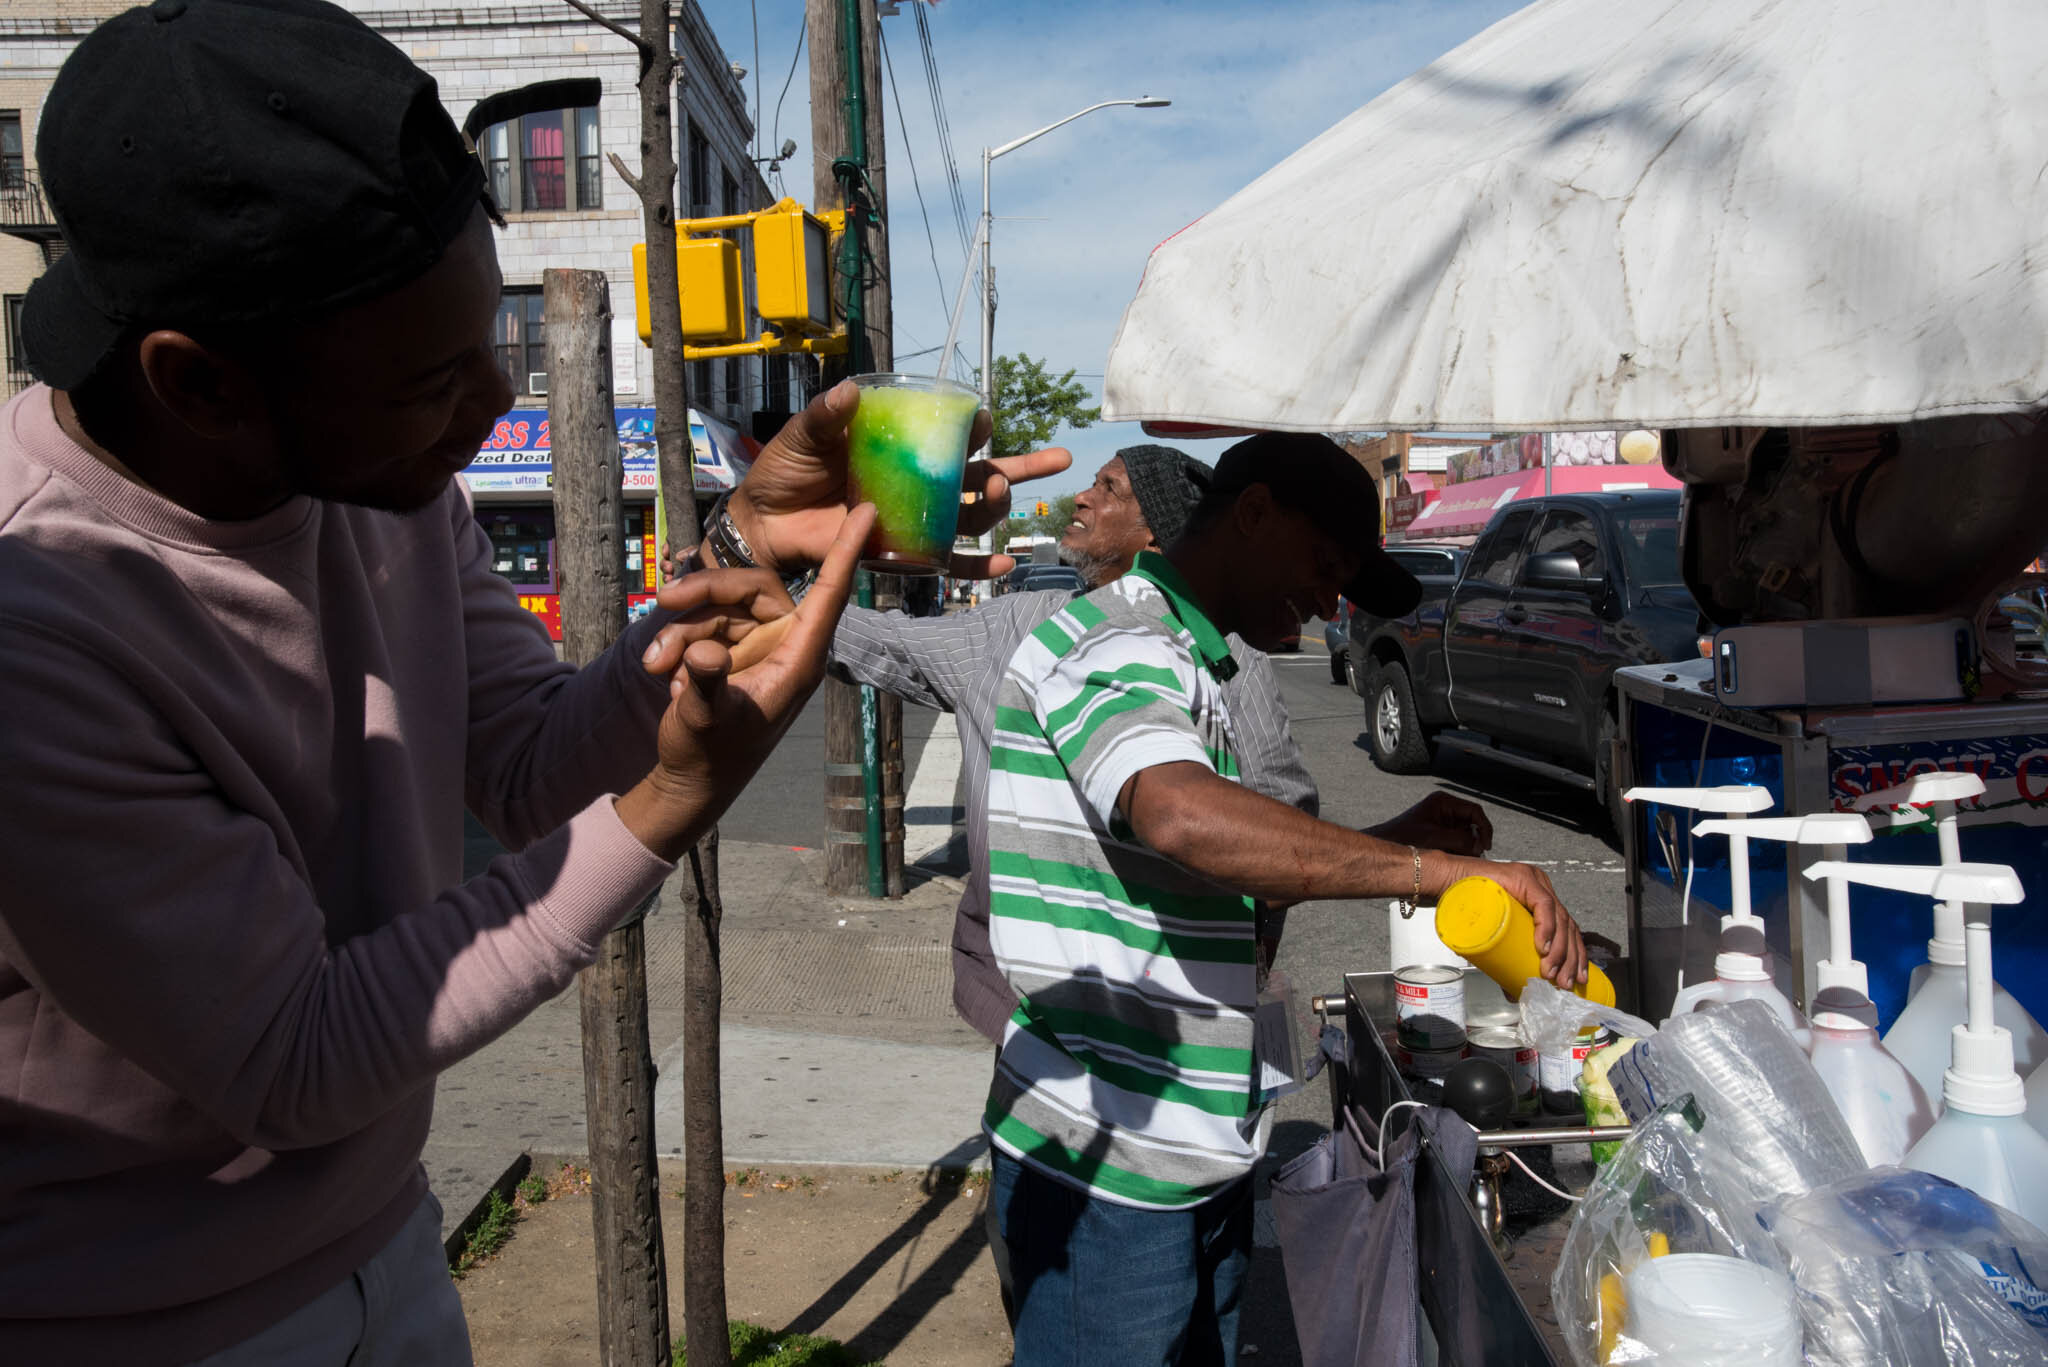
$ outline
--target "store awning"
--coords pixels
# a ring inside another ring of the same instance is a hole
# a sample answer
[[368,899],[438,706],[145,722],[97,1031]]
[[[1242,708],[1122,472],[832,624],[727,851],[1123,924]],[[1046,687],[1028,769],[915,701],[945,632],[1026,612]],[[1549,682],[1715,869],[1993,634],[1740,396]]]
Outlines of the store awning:
[[[1542,496],[1546,492],[1545,471],[1541,468],[1504,474],[1446,486],[1435,500],[1404,528],[1408,538],[1466,535],[1480,531],[1500,507],[1520,499]],[[1680,483],[1657,465],[1552,466],[1548,492],[1577,493],[1649,489],[1677,489]]]

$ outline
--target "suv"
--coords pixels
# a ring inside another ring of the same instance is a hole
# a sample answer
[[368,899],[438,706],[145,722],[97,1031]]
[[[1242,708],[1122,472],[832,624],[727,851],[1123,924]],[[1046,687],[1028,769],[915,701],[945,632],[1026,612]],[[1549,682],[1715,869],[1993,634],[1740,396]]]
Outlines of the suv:
[[1000,593],[1052,590],[1078,592],[1086,586],[1078,571],[1069,566],[1054,564],[1027,563],[1016,566],[1001,582]]
[[1367,748],[1378,767],[1400,773],[1426,771],[1439,745],[1476,753],[1595,791],[1619,825],[1620,804],[1612,756],[1618,716],[1612,677],[1617,667],[1697,657],[1699,616],[1678,570],[1679,493],[1673,489],[1536,497],[1508,504],[1495,514],[1453,579],[1424,579],[1424,598],[1411,615],[1395,621],[1352,614],[1350,649],[1363,675]]

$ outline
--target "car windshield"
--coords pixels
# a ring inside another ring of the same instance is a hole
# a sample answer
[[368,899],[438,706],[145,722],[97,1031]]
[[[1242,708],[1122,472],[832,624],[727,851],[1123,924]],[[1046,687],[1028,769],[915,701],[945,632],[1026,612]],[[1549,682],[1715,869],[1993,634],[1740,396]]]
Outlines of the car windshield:
[[1618,514],[1615,521],[1615,535],[1621,547],[1630,583],[1636,586],[1683,584],[1678,555],[1678,515],[1675,509]]

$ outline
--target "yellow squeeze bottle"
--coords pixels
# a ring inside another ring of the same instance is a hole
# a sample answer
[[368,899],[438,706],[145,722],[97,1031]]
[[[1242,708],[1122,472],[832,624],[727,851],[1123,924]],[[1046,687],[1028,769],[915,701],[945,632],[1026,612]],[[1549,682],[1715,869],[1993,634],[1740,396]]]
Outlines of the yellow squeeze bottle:
[[[1532,913],[1495,881],[1474,875],[1457,881],[1443,892],[1437,904],[1436,931],[1445,945],[1496,981],[1509,1001],[1517,1001],[1528,978],[1543,976]],[[1574,990],[1581,997],[1606,1007],[1615,1005],[1614,986],[1599,967],[1588,964],[1588,981]]]

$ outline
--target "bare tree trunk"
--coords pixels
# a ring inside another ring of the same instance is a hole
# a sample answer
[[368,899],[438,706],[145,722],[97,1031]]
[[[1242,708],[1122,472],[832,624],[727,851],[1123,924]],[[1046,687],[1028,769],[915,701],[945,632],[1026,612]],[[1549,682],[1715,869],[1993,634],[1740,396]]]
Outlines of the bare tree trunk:
[[[722,1114],[720,1083],[720,1022],[722,991],[719,944],[722,909],[718,884],[718,836],[715,828],[691,851],[682,891],[686,914],[684,1011],[685,1129],[684,1263],[685,1335],[695,1367],[731,1367],[724,1261]],[[694,462],[688,423],[689,398],[676,269],[674,93],[679,83],[668,0],[641,0],[638,36],[632,35],[640,60],[640,174],[636,177],[615,156],[612,163],[641,201],[646,249],[657,460],[669,551],[677,564],[702,537],[694,496]],[[576,0],[570,6],[598,18]]]
[[[639,917],[604,937],[597,961],[579,975],[583,1055],[597,1259],[601,1361],[609,1367],[658,1367],[669,1360],[664,1249],[659,1215],[653,1115],[654,1070],[647,1024],[643,927]],[[597,271],[552,269],[543,272],[552,437],[565,656],[581,667],[607,650],[625,625],[621,466],[610,387],[608,295],[605,276]]]

